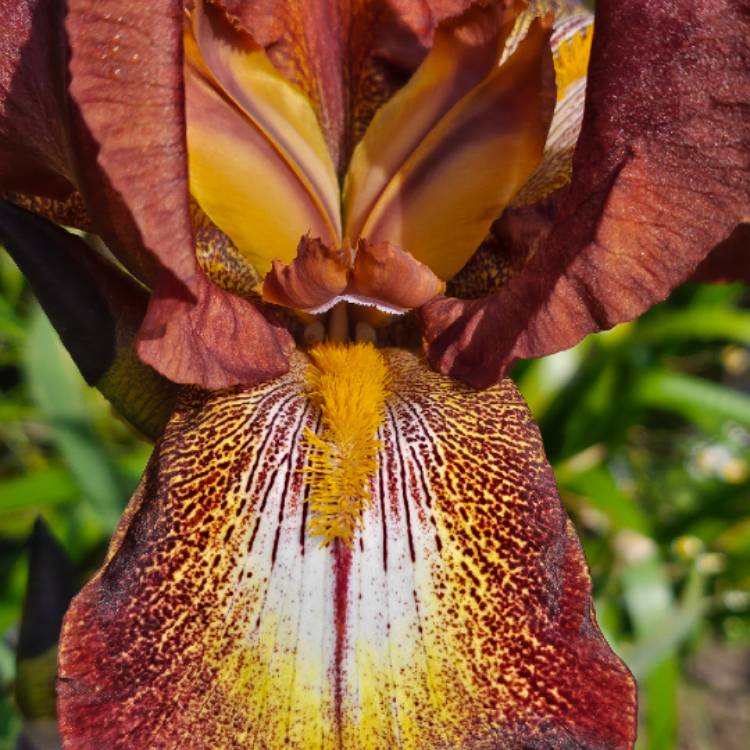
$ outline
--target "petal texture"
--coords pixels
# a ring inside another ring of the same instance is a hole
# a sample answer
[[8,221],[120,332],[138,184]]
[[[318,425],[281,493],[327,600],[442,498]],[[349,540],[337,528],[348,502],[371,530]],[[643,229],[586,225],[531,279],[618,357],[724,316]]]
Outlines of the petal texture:
[[[482,241],[491,224],[532,173],[541,157],[554,105],[553,66],[548,44],[549,31],[537,20],[508,62],[495,69],[444,115],[408,156],[379,195],[358,233],[373,243],[387,241],[403,248],[446,281],[461,269]],[[361,148],[367,148],[367,134]],[[370,156],[377,161],[377,152]]]
[[115,0],[69,0],[65,26],[70,52],[70,94],[72,101],[73,145],[80,188],[99,231],[110,246],[146,281],[154,284],[157,272],[166,269],[184,286],[192,289],[194,260],[187,191],[187,165],[182,70],[182,4],[171,0],[138,0],[124,4]]
[[219,4],[266,49],[275,66],[302,89],[314,105],[325,134],[334,163],[340,173],[344,171],[353,147],[362,134],[377,108],[401,86],[419,65],[431,43],[434,30],[442,20],[457,16],[473,4],[470,0],[288,0],[220,0]]
[[186,36],[188,66],[186,72],[188,133],[191,191],[205,211],[260,271],[266,273],[273,258],[292,260],[299,238],[309,231],[333,243],[340,238],[339,190],[331,159],[313,110],[305,96],[273,67],[264,50],[245,33],[233,28],[220,8],[198,2],[192,12],[192,33]]
[[633,741],[635,698],[631,676],[605,644],[592,617],[589,579],[579,545],[561,507],[537,431],[520,396],[509,381],[480,394],[428,370],[418,358],[404,352],[385,351],[391,375],[378,467],[371,483],[371,499],[350,549],[338,541],[325,548],[310,534],[303,472],[308,452],[304,428],[320,431],[321,416],[303,394],[306,360],[298,354],[289,374],[261,387],[187,396],[177,409],[116,534],[104,568],[76,599],[66,618],[61,647],[59,705],[66,746],[80,749],[154,747],[187,750],[251,747],[368,750],[520,747],[628,749]]
[[288,370],[288,358],[294,346],[292,338],[286,329],[247,300],[223,290],[211,283],[196,264],[196,299],[185,299],[180,290],[169,277],[164,278],[151,295],[147,312],[138,334],[136,348],[140,359],[176,383],[197,385],[211,389],[258,382],[280,375]]
[[483,301],[442,300],[430,303],[423,313],[430,360],[442,371],[482,387],[497,381],[515,359],[546,354],[571,346],[587,334],[635,317],[691,275],[700,261],[749,214],[750,158],[747,147],[750,131],[746,102],[750,100],[750,78],[747,73],[750,37],[746,7],[736,0],[702,2],[604,1],[597,4],[597,16],[587,88],[586,113],[574,160],[571,186],[550,234],[524,268],[497,292]]

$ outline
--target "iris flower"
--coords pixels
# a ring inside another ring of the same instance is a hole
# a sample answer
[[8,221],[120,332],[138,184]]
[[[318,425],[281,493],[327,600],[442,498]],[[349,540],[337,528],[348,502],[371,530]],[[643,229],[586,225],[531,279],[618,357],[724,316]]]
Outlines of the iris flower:
[[741,0],[600,0],[596,20],[579,4],[440,0],[148,0],[1,0],[0,50],[0,232],[83,372],[130,421],[158,443],[115,535],[104,565],[73,602],[64,623],[59,657],[58,710],[65,748],[137,748],[411,748],[628,748],[634,740],[635,688],[630,674],[604,641],[593,616],[588,572],[529,411],[506,373],[514,361],[570,347],[588,333],[633,318],[696,272],[706,279],[748,274],[740,253],[748,219],[748,16]]

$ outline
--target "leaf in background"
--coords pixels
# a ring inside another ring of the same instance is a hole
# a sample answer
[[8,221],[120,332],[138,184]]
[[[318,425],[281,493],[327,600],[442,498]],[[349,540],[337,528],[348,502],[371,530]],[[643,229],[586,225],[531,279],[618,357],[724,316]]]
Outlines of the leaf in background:
[[702,427],[709,430],[718,430],[724,421],[728,420],[750,425],[750,397],[735,389],[694,376],[665,370],[653,370],[645,372],[633,386],[633,398],[642,405],[663,410],[672,411]]
[[679,309],[671,309],[649,317],[638,325],[638,337],[643,342],[660,342],[680,340],[702,341],[707,340],[727,340],[750,345],[750,312],[726,307],[703,305]]
[[39,469],[24,476],[2,479],[0,483],[0,523],[5,514],[15,513],[19,511],[39,510],[46,506],[56,505],[74,499],[79,493],[79,488],[73,476],[69,470],[59,467]]
[[76,368],[44,314],[37,307],[32,316],[24,356],[24,368],[33,400],[52,426],[53,439],[86,498],[97,514],[103,527],[109,531],[113,530],[129,493],[129,489],[116,468],[110,456],[102,447],[92,425],[90,413],[84,397],[83,385]]

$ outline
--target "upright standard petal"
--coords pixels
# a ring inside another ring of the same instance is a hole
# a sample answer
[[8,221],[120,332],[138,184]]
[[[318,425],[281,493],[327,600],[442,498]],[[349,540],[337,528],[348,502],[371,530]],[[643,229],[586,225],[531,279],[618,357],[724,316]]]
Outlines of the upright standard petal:
[[421,142],[458,101],[484,80],[496,66],[516,13],[508,13],[508,19],[498,8],[479,8],[438,29],[431,51],[408,83],[378,110],[354,152],[347,173],[344,190],[344,232],[353,242],[361,236],[363,226],[375,204],[387,186]]
[[473,4],[473,0],[426,0],[416,3],[410,0],[329,0],[216,0],[267,52],[274,65],[289,79],[302,89],[314,106],[338,171],[343,174],[354,144],[358,141],[378,107],[400,88],[419,65],[432,42],[433,33],[441,21],[458,16]]
[[221,10],[198,1],[191,14],[193,35],[186,36],[187,56],[186,84],[191,191],[211,219],[232,238],[235,244],[263,274],[268,270],[272,259],[292,260],[299,238],[309,232],[331,243],[340,241],[340,215],[338,183],[331,159],[313,109],[303,93],[276,71],[263,50],[248,34],[233,28]]
[[554,105],[554,73],[548,44],[549,30],[536,20],[512,57],[457,102],[437,123],[398,169],[378,197],[363,223],[359,234],[372,242],[388,241],[403,248],[445,280],[457,273],[481,243],[494,219],[509,202],[539,163]]
[[743,1],[713,0],[704,3],[631,0],[620,2],[601,0],[597,10],[583,126],[575,154],[571,187],[548,237],[524,268],[497,292],[483,301],[440,300],[429,304],[423,314],[430,361],[442,371],[482,387],[497,381],[515,359],[546,354],[571,346],[588,333],[633,318],[668,294],[673,287],[689,278],[704,257],[750,215],[750,120],[747,115],[750,87],[747,64],[750,53],[750,26]]
[[174,0],[136,0],[126,3],[115,0],[69,0],[65,25],[70,52],[70,84],[76,175],[98,232],[131,269],[152,285],[164,268],[189,290],[194,285],[192,232],[188,208],[187,163],[182,72],[182,3]]
[[65,743],[80,749],[151,747],[205,750],[248,746],[361,750],[516,747],[630,748],[634,735],[635,697],[632,678],[604,641],[593,619],[588,575],[580,548],[560,505],[540,439],[525,405],[509,380],[481,394],[428,370],[420,360],[406,352],[384,351],[389,378],[376,442],[377,461],[350,547],[339,537],[326,547],[314,532],[305,475],[317,443],[308,436],[333,423],[308,392],[307,359],[298,354],[289,374],[265,385],[210,394],[193,392],[182,399],[117,532],[103,569],[76,599],[65,621],[60,660],[59,706]]

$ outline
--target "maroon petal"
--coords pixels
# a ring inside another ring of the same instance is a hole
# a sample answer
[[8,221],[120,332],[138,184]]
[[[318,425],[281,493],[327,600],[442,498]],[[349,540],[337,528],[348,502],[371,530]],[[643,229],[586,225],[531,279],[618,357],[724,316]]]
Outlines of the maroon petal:
[[172,0],[69,0],[66,27],[70,49],[70,91],[74,104],[74,142],[80,178],[92,215],[101,223],[101,233],[141,266],[146,279],[153,280],[154,259],[188,287],[192,287],[194,259],[188,200],[182,60],[183,4]]
[[719,244],[697,268],[691,280],[705,282],[725,282],[742,281],[750,284],[750,224],[744,223],[739,225],[727,239]]
[[748,157],[750,82],[747,66],[750,44],[747,14],[739,0],[715,0],[698,5],[687,0],[630,0],[598,2],[583,128],[576,152],[571,186],[552,231],[525,268],[497,292],[483,301],[439,300],[426,305],[423,315],[429,358],[439,370],[482,387],[497,381],[515,359],[547,354],[571,346],[588,333],[631,319],[666,296],[673,287],[689,278],[701,260],[747,216],[750,205],[750,163]]
[[167,275],[156,288],[138,336],[137,349],[140,358],[174,382],[199,385],[208,389],[217,389],[239,384],[257,383],[285,373],[288,369],[288,358],[294,347],[293,339],[285,329],[266,318],[262,312],[251,303],[212,284],[201,271],[196,270],[196,301],[183,295],[173,279]]
[[113,0],[69,0],[65,17],[63,4],[47,0],[0,0],[3,25],[0,34],[0,189],[62,202],[70,200],[74,189],[80,191],[94,227],[130,269],[142,279],[152,283],[165,268],[189,288],[193,282],[192,239],[189,218],[182,82],[182,4],[171,0],[120,2]]

